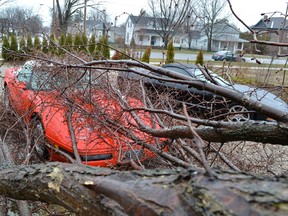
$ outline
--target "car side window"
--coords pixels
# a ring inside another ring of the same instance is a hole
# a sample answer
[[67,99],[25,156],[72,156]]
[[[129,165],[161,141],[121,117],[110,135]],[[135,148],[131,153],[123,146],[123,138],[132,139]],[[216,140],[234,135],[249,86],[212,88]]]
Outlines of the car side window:
[[232,52],[229,51],[225,54],[228,56],[232,56],[233,55]]

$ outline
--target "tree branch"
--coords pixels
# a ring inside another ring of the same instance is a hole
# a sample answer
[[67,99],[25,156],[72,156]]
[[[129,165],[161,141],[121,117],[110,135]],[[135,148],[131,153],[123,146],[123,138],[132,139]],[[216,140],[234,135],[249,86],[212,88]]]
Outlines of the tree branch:
[[80,215],[140,215],[205,215],[209,214],[234,215],[286,215],[288,199],[287,192],[288,185],[287,177],[277,178],[260,178],[242,173],[216,170],[218,178],[213,180],[205,175],[202,169],[152,170],[127,172],[93,167],[84,167],[71,164],[50,163],[36,165],[5,168],[0,171],[0,193],[4,195],[15,199],[34,200],[58,204]]

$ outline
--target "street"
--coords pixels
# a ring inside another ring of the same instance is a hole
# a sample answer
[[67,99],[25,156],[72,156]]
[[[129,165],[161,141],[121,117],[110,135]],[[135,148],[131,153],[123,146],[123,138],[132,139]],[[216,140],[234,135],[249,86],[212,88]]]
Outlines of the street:
[[[187,60],[187,61],[196,59],[197,54],[193,53],[190,54],[186,53],[177,53],[177,50],[175,53],[175,57],[173,57],[177,60]],[[153,52],[152,50],[150,57],[152,59],[163,59],[163,54],[160,52]],[[288,59],[284,57],[284,58],[275,59],[273,62],[273,64],[282,64],[284,65],[287,60]],[[271,60],[271,58],[258,58],[259,61],[263,64],[270,64]],[[204,60],[209,60],[213,61],[212,56],[212,54],[205,54],[204,52]],[[251,57],[244,57],[247,63],[248,62],[256,62],[255,60],[251,60]],[[165,60],[165,57],[164,58]]]

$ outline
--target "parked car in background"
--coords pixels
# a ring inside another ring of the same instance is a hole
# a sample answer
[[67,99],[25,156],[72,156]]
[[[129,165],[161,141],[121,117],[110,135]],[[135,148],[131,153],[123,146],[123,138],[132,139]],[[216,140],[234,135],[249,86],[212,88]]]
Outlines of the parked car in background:
[[[13,109],[19,117],[22,117],[29,126],[32,132],[31,141],[31,149],[35,149],[39,157],[57,161],[68,161],[56,149],[60,150],[75,159],[73,143],[74,137],[79,156],[84,164],[95,166],[111,166],[115,165],[119,162],[126,162],[132,159],[139,160],[147,159],[156,156],[141,145],[137,145],[137,141],[131,139],[125,134],[126,126],[129,130],[131,137],[135,136],[141,142],[153,145],[156,145],[156,140],[151,136],[138,130],[135,126],[137,124],[130,113],[122,110],[118,101],[109,93],[102,89],[97,89],[99,76],[78,69],[72,73],[61,73],[51,70],[50,66],[42,67],[45,69],[38,69],[35,65],[35,61],[29,61],[19,68],[7,68],[4,78],[4,105]],[[139,118],[143,123],[152,127],[160,127],[150,113],[135,111]],[[127,102],[132,106],[143,107],[142,102],[134,98],[126,98]],[[71,127],[72,125],[75,136],[72,136]],[[71,115],[70,121],[67,117]],[[85,94],[89,91],[89,95]]]
[[219,51],[215,53],[212,55],[212,59],[214,59],[216,61],[225,61],[223,60],[230,61],[241,61],[245,62],[245,58],[241,57],[235,53],[230,51],[224,50],[223,51]]
[[[119,72],[118,77],[118,85],[120,86],[126,80],[142,80],[149,91],[147,92],[152,92],[167,93],[172,98],[176,99],[180,105],[184,102],[191,113],[201,113],[208,118],[212,118],[218,115],[227,114],[225,118],[226,120],[235,122],[237,121],[258,120],[268,120],[266,116],[263,115],[221,96],[205,90],[197,89],[188,85],[154,79],[146,77],[130,72]],[[287,113],[288,111],[288,104],[275,95],[263,89],[237,84],[233,84],[214,73],[209,71],[210,77],[217,81],[217,85],[242,93],[252,98],[270,106],[276,107],[281,110]],[[197,66],[193,64],[188,64],[173,63],[164,65],[161,67],[177,73],[195,78],[204,82],[213,82],[211,79],[207,78]],[[149,75],[168,78],[151,71],[138,68],[139,72]]]

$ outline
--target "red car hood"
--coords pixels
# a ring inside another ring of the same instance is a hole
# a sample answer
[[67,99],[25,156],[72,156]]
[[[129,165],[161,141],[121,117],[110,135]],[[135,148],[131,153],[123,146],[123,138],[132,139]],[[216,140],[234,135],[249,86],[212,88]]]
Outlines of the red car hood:
[[[103,91],[99,90],[93,92],[93,98],[86,98],[81,94],[74,94],[72,98],[75,103],[73,104],[72,123],[75,134],[76,141],[79,154],[92,154],[104,152],[108,149],[115,148],[115,150],[120,148],[120,150],[129,148],[129,145],[133,145],[134,142],[125,131],[132,132],[132,136],[147,143],[154,143],[154,138],[151,136],[137,129],[137,124],[130,113],[123,110],[117,100]],[[67,119],[68,110],[67,101],[55,93],[40,92],[39,96],[44,102],[42,107],[42,111],[44,115],[43,123],[48,137],[50,138],[52,142],[69,151],[72,151],[72,147]],[[135,111],[144,124],[151,127],[159,127],[159,125],[154,123],[151,115],[142,111]],[[139,100],[131,98],[127,101],[131,107],[143,107],[143,104]],[[52,103],[52,107],[48,105]]]

